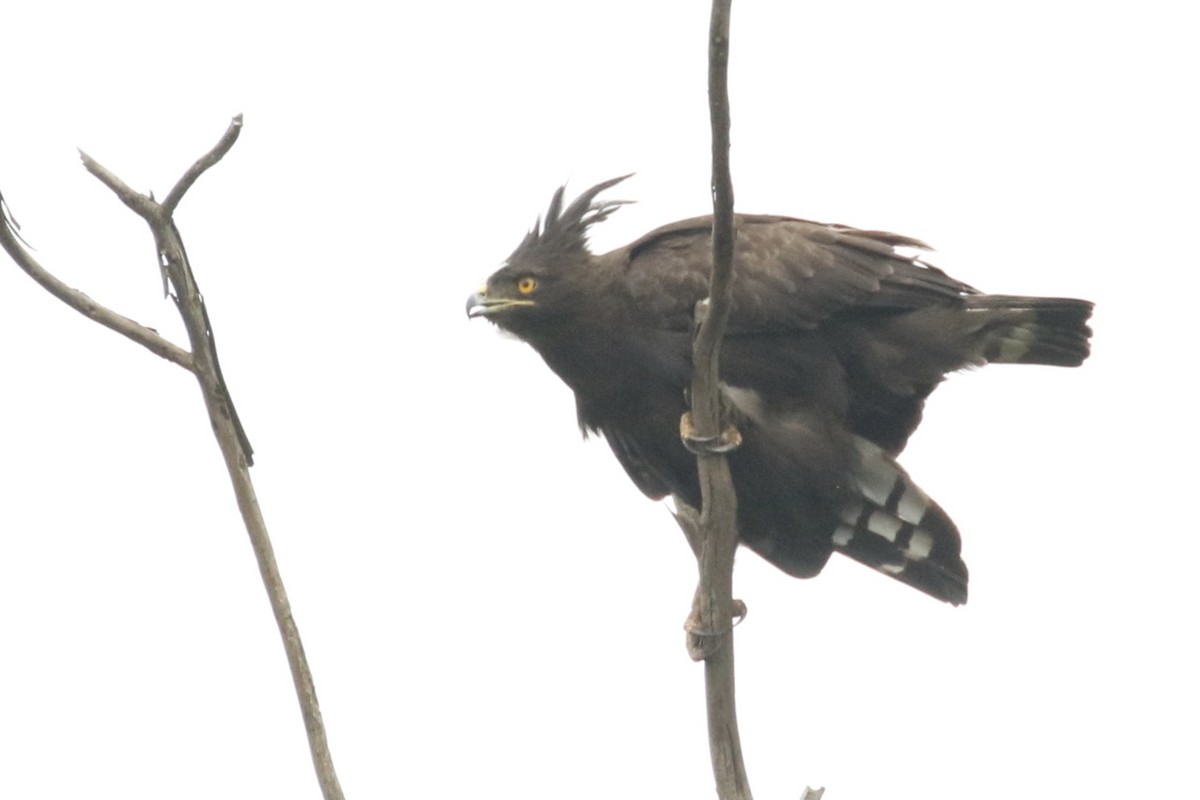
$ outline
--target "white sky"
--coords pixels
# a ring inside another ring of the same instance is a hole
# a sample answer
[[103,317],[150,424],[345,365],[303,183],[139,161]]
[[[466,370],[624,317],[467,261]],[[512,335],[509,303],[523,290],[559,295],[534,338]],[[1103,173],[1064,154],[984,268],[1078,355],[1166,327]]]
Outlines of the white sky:
[[[565,179],[576,189],[630,170],[639,174],[613,195],[639,200],[596,230],[599,249],[708,207],[705,2],[378,4],[349,1],[315,11],[293,3],[24,3],[3,12],[0,187],[44,265],[94,298],[184,343],[173,305],[162,300],[149,232],[77,164],[77,145],[135,186],[161,195],[242,111],[243,139],[187,196],[177,217],[213,318],[225,373],[258,455],[255,479],[315,675],[341,779],[349,797],[683,798],[711,796],[700,668],[686,659],[681,629],[695,581],[690,553],[665,511],[639,496],[602,442],[579,443],[570,394],[529,349],[463,317],[464,297],[504,259]],[[944,2],[737,3],[733,29],[734,176],[739,208],[893,230],[933,242],[950,273],[989,291],[1083,296],[1096,301],[1094,356],[1081,371],[996,367],[955,378],[937,393],[903,463],[963,530],[972,603],[954,610],[841,558],[816,581],[792,581],[747,553],[738,561],[736,588],[751,610],[737,637],[742,737],[757,797],[796,798],[805,784],[828,786],[831,800],[1188,795],[1195,787],[1198,693],[1194,395],[1192,370],[1199,166],[1194,23],[1182,3],[1049,3],[995,6]],[[0,264],[0,352],[6,384],[0,454],[0,738],[6,795],[24,798],[317,798],[282,649],[193,380],[183,372],[63,307],[6,261]]]

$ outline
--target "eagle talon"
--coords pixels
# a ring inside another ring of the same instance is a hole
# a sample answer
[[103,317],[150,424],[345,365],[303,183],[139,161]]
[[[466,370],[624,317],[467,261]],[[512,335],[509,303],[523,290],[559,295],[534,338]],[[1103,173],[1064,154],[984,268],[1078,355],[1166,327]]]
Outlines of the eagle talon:
[[700,619],[698,607],[694,606],[692,611],[684,625],[684,629],[687,635],[687,649],[690,657],[695,661],[700,661],[705,659],[719,648],[722,643],[715,638],[731,633],[732,629],[741,623],[747,615],[747,606],[742,600],[734,598],[732,602],[732,619],[729,626],[716,629],[712,629],[704,626]]
[[698,611],[695,607],[692,613],[685,622],[684,629],[688,634],[700,637],[710,637],[724,635],[743,622],[747,615],[748,608],[743,600],[733,598],[731,608],[732,618],[729,626],[716,629],[706,628],[700,620]]
[[683,444],[692,453],[699,456],[711,456],[727,454],[738,448],[743,441],[740,432],[732,425],[726,427],[719,435],[704,437],[696,435],[691,420],[690,412],[686,412],[681,416],[680,427],[680,436]]

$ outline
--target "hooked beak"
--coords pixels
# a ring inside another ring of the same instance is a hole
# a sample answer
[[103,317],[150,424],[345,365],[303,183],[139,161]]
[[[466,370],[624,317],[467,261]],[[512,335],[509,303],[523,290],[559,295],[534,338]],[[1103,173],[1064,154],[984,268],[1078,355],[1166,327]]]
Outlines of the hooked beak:
[[533,306],[535,301],[524,299],[488,298],[485,285],[468,297],[466,305],[466,311],[468,318],[487,316],[510,308],[522,306]]
[[471,294],[468,298],[466,305],[466,311],[468,318],[485,315],[487,312],[486,299],[484,295],[480,290]]

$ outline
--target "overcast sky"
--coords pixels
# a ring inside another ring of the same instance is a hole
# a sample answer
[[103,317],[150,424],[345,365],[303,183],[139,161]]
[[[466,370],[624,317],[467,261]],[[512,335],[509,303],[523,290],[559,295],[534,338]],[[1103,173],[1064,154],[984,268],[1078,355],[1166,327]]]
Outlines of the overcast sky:
[[[335,759],[348,797],[694,798],[711,796],[700,667],[686,659],[681,628],[695,587],[692,555],[665,510],[640,496],[602,442],[579,442],[571,396],[529,348],[463,316],[465,296],[501,263],[564,181],[574,190],[635,170],[612,196],[636,200],[594,231],[597,250],[619,245],[658,225],[709,209],[704,2],[381,4],[350,1],[326,7],[245,3],[24,3],[3,12],[0,187],[42,264],[95,299],[185,344],[172,303],[163,300],[149,231],[77,163],[79,146],[135,187],[162,195],[241,111],[246,130],[233,151],[189,192],[176,215],[213,321],[230,390],[257,452],[253,474],[315,675]],[[734,583],[750,614],[737,631],[740,720],[751,782],[759,798],[795,798],[806,784],[828,786],[830,800],[1182,796],[1195,787],[1198,699],[1194,385],[1198,131],[1194,23],[1180,3],[1042,3],[856,2],[735,4],[731,72],[734,178],[738,208],[897,231],[933,243],[937,265],[987,291],[1084,297],[1096,301],[1094,355],[1081,370],[1001,366],[952,378],[934,397],[902,463],[959,524],[971,573],[971,604],[955,610],[839,557],[816,581],[795,581],[743,552]],[[195,383],[186,373],[60,305],[5,259],[0,265],[0,408],[0,748],[6,797],[318,798],[285,660]]]

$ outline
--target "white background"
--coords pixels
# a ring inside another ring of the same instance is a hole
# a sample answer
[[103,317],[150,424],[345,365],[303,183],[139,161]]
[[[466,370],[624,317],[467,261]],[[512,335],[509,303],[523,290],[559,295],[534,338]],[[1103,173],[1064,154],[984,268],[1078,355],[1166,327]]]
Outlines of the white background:
[[[687,798],[711,796],[700,668],[686,660],[681,629],[695,581],[690,553],[665,510],[639,496],[602,442],[579,443],[571,396],[531,350],[463,317],[464,297],[506,257],[563,181],[576,191],[616,174],[639,173],[610,196],[638,199],[594,231],[598,250],[709,207],[704,2],[379,4],[352,1],[331,5],[243,3],[27,3],[5,10],[0,36],[0,187],[43,265],[98,300],[185,344],[173,306],[164,299],[146,227],[79,166],[74,146],[159,198],[241,111],[243,139],[185,198],[177,217],[213,320],[225,374],[258,455],[253,472],[315,675],[341,779],[349,797]],[[1094,356],[1082,370],[1000,367],[952,378],[936,395],[902,463],[963,530],[972,602],[955,610],[841,558],[813,582],[792,581],[746,552],[735,585],[751,612],[737,634],[742,733],[752,784],[760,798],[796,798],[805,784],[828,786],[830,800],[1194,796],[1198,729],[1196,442],[1193,338],[1198,170],[1194,25],[1180,4],[1051,2],[994,5],[928,2],[736,3],[731,86],[737,208],[893,230],[934,243],[938,265],[987,291],[1088,297],[1096,302]],[[6,261],[0,265],[0,753],[5,797],[316,798],[318,794],[281,648],[195,384],[187,374],[65,308]]]

